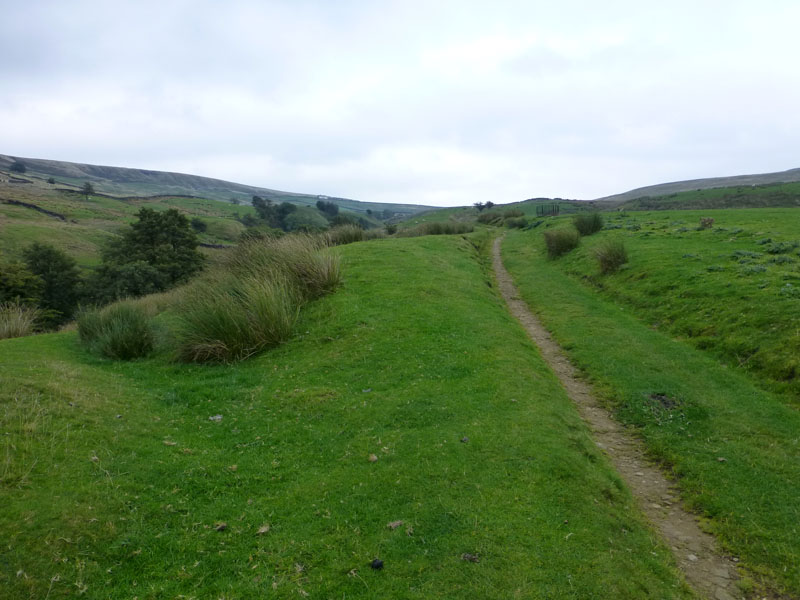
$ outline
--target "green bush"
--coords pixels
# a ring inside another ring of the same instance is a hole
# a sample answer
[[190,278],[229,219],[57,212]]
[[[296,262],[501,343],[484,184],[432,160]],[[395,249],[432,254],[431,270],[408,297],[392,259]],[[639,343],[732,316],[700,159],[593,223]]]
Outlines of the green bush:
[[605,274],[615,272],[624,264],[628,262],[627,252],[623,241],[618,239],[611,239],[603,242],[595,248],[594,253],[599,265],[601,272]]
[[603,218],[601,214],[596,212],[578,214],[573,216],[573,223],[578,232],[583,236],[588,236],[599,231],[603,228]]
[[506,218],[504,223],[506,227],[513,228],[525,228],[528,224],[527,219],[523,217],[514,217],[512,218]]
[[182,360],[192,362],[230,362],[247,358],[266,348],[275,346],[288,339],[298,315],[302,301],[295,286],[284,278],[273,276],[270,280],[256,276],[245,278],[231,276],[213,280],[207,279],[187,294],[177,318],[176,334],[178,357]]
[[26,336],[32,334],[40,311],[33,307],[24,305],[16,301],[0,303],[0,339],[5,339]]
[[580,241],[580,235],[576,229],[557,229],[543,232],[548,255],[549,258],[553,259],[565,254],[578,246]]
[[78,332],[81,342],[92,351],[108,358],[126,360],[144,357],[150,354],[155,348],[155,331],[150,316],[144,307],[130,301],[120,301],[100,309],[89,309],[80,311],[77,318]]

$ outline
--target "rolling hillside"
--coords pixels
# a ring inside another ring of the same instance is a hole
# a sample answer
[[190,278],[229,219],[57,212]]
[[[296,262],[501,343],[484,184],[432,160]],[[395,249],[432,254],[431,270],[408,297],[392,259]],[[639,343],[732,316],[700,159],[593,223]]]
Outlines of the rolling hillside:
[[748,186],[761,186],[770,184],[800,182],[800,167],[780,172],[699,179],[664,183],[635,189],[622,193],[595,199],[599,202],[607,202],[620,203],[645,197],[658,197],[682,192],[703,190],[715,188],[734,188]]
[[194,175],[148,170],[84,164],[13,156],[0,154],[0,171],[8,171],[14,162],[22,162],[27,169],[25,173],[18,176],[20,185],[26,180],[45,180],[52,178],[56,180],[56,186],[77,189],[88,180],[98,192],[118,196],[152,196],[156,195],[195,196],[229,202],[232,198],[246,204],[254,194],[280,203],[285,201],[300,205],[314,205],[320,198],[333,201],[342,208],[354,212],[364,214],[369,210],[392,216],[408,216],[432,207],[407,204],[387,204],[366,202],[317,194],[304,194],[257,187]]

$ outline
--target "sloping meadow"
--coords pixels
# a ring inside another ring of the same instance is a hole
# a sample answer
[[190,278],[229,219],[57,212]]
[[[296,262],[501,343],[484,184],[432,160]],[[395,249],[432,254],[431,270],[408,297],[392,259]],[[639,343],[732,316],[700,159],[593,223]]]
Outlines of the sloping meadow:
[[[698,213],[633,213],[609,219],[612,228],[581,242],[581,246],[560,259],[548,259],[541,232],[511,233],[504,243],[504,259],[524,298],[625,424],[635,427],[651,451],[674,475],[689,506],[705,517],[705,526],[718,536],[724,551],[737,558],[745,569],[744,587],[763,597],[770,591],[794,597],[800,594],[800,515],[796,501],[800,493],[800,414],[797,409],[797,377],[777,381],[764,366],[748,368],[753,348],[779,365],[796,363],[796,334],[799,300],[780,291],[798,277],[795,246],[796,211],[714,211],[715,226],[698,230]],[[630,263],[614,275],[602,275],[592,256],[593,248],[615,237],[626,240]],[[737,343],[752,350],[738,362],[733,348]],[[789,260],[772,261],[775,255]]]
[[335,249],[344,264],[342,288],[306,306],[291,337],[283,345],[236,365],[179,364],[155,358],[131,362],[110,361],[80,349],[75,332],[0,341],[0,401],[5,450],[0,491],[0,587],[8,598],[48,597],[159,598],[163,597],[388,598],[598,598],[689,597],[667,553],[638,514],[626,489],[601,456],[559,385],[494,291],[470,239],[440,236],[353,244]]

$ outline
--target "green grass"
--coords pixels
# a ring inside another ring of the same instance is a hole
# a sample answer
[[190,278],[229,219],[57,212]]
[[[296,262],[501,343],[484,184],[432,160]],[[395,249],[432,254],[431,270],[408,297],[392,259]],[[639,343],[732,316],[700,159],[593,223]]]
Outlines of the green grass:
[[[472,243],[460,237],[439,236],[357,243],[337,248],[344,265],[344,286],[307,307],[291,340],[271,352],[236,366],[172,365],[159,357],[132,363],[107,362],[80,350],[74,332],[0,341],[0,415],[5,449],[0,497],[0,587],[8,598],[102,597],[297,598],[304,594],[317,598],[688,598],[668,554],[634,508],[628,492],[597,449],[560,386],[490,286]],[[380,572],[368,566],[377,556],[386,563]],[[461,559],[464,552],[480,556],[478,564]],[[386,524],[399,520],[404,524],[392,531]]]
[[[788,401],[800,407],[800,222],[798,209],[740,209],[714,211],[714,229],[698,230],[701,218],[710,214],[702,211],[606,214],[608,230],[583,240],[580,248],[562,259],[565,272],[593,284],[608,297],[632,309],[650,325],[710,352],[731,366],[743,368],[764,381],[766,386],[785,395]],[[629,256],[629,264],[613,277],[601,277],[593,253],[612,236],[624,242]]]
[[[637,428],[653,456],[669,467],[689,504],[705,516],[707,527],[718,536],[726,552],[741,558],[752,579],[800,595],[800,463],[800,415],[783,397],[767,392],[741,370],[723,365],[711,356],[650,327],[645,312],[603,298],[581,273],[597,270],[587,246],[559,261],[548,261],[540,232],[511,233],[504,245],[504,258],[524,297],[622,420]],[[631,259],[629,268],[603,278],[603,289],[634,295],[638,286],[647,285],[659,290],[651,303],[666,305],[682,302],[684,311],[743,310],[739,298],[744,292],[727,292],[728,302],[718,297],[706,299],[690,292],[705,284],[702,276],[687,277],[682,265],[691,264],[691,274],[705,269],[679,254],[706,246],[731,250],[752,243],[753,234],[739,242],[731,241],[731,233],[689,232],[678,241],[668,241],[675,215],[648,225],[664,233],[645,236],[647,223],[624,239]],[[766,215],[730,214],[724,217],[750,223]],[[766,306],[748,305],[750,312],[772,311]],[[786,214],[774,216],[773,225],[787,220]],[[682,217],[693,223],[697,220],[691,213]],[[600,244],[607,233],[594,236]]]

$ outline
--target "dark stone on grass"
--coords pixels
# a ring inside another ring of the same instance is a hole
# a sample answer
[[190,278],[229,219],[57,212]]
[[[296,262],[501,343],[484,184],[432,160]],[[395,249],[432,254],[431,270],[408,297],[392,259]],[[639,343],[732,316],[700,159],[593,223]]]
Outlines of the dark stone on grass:
[[465,561],[476,563],[480,562],[479,561],[479,557],[476,555],[469,553],[465,553],[461,555],[461,559]]
[[460,442],[465,443],[469,442],[469,438],[466,436],[465,436],[460,439]]
[[379,570],[383,569],[384,563],[383,561],[377,558],[376,558],[371,561],[370,565],[372,569]]

